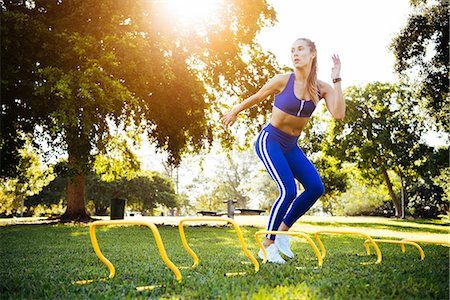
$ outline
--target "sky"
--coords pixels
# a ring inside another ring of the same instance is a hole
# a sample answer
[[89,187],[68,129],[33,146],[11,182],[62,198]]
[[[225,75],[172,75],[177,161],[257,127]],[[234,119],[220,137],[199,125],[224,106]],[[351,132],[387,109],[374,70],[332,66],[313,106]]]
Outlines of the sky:
[[332,64],[331,56],[335,53],[340,55],[342,66],[341,76],[343,80],[342,84],[344,88],[350,85],[360,85],[375,81],[396,82],[396,76],[393,71],[394,61],[394,54],[389,51],[388,47],[394,37],[406,23],[410,11],[409,0],[342,0],[338,1],[334,0],[267,0],[275,9],[278,21],[275,26],[263,29],[257,39],[264,49],[273,52],[280,64],[291,66],[290,49],[294,40],[301,37],[306,37],[315,42],[318,53],[318,78],[330,83],[330,75]]

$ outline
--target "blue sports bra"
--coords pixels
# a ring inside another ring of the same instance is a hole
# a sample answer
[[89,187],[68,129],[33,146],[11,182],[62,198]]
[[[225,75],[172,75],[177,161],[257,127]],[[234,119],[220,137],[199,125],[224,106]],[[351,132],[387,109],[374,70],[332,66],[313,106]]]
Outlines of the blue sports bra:
[[[315,109],[316,107],[314,101],[310,100],[302,100],[297,98],[294,93],[294,81],[295,77],[294,73],[292,73],[283,91],[275,96],[274,106],[286,113],[294,116],[301,117],[310,117]],[[320,98],[320,90],[318,89],[319,100]]]

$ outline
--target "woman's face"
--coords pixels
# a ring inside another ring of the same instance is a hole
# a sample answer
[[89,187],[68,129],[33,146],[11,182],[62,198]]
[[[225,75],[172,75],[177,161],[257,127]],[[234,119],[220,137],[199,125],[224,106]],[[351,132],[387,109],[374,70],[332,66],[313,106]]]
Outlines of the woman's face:
[[304,40],[299,39],[293,43],[291,50],[291,57],[293,64],[295,68],[300,68],[306,66],[311,63],[314,57],[315,57],[315,53],[311,51],[309,46],[307,42]]

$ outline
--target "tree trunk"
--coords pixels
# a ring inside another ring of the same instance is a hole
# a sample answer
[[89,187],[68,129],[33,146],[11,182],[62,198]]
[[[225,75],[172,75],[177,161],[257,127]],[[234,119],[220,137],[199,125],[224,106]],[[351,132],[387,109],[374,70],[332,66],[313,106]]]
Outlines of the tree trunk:
[[76,130],[68,131],[67,141],[69,156],[68,161],[70,173],[67,183],[66,190],[67,208],[65,212],[61,217],[61,221],[66,222],[74,221],[81,222],[88,222],[92,220],[86,211],[85,204],[85,196],[86,174],[81,170],[85,169],[87,162],[86,158],[89,154],[89,143],[87,139],[83,139],[78,135]]
[[64,220],[75,220],[80,221],[89,220],[90,218],[87,214],[85,207],[84,197],[85,191],[85,187],[86,175],[79,175],[68,179],[66,193],[67,191],[67,208],[63,216]]
[[383,166],[382,169],[382,173],[386,183],[388,190],[390,196],[394,204],[395,210],[395,217],[400,218],[401,216],[401,212],[402,210],[400,201],[396,195],[393,189],[393,187],[386,169]]
[[401,218],[404,219],[405,219],[405,198],[404,185],[404,181],[401,173],[398,174],[400,174],[401,186]]

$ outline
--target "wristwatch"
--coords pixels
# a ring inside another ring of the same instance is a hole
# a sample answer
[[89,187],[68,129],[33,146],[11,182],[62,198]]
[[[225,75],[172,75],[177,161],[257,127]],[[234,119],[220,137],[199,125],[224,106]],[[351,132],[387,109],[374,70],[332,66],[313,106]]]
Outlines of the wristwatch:
[[334,84],[335,83],[340,82],[342,79],[343,78],[337,77],[339,78],[335,78],[332,80]]

